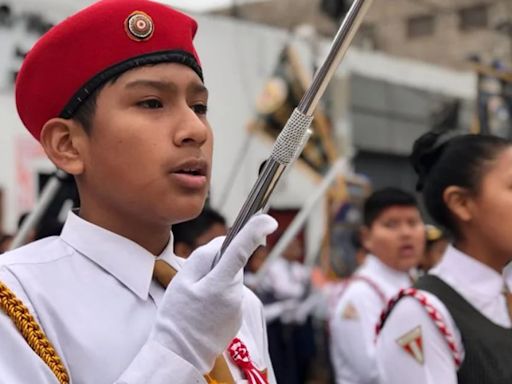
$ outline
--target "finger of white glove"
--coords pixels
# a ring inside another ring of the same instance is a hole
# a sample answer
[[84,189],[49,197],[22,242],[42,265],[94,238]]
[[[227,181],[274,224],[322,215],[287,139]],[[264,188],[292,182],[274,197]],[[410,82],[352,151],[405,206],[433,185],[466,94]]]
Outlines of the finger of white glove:
[[266,237],[277,229],[278,224],[276,220],[267,214],[259,214],[252,217],[245,225],[235,237],[226,249],[219,262],[212,271],[211,276],[213,278],[227,281],[233,279],[237,274],[246,264],[249,258],[259,245],[264,244]]

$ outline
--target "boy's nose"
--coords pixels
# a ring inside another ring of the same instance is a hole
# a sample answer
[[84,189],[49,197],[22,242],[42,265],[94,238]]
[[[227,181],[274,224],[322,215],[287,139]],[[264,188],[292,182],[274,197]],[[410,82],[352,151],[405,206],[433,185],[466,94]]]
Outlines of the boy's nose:
[[413,231],[412,227],[410,225],[404,224],[405,225],[401,225],[400,230],[400,235],[403,237],[409,237],[412,235]]
[[194,111],[187,107],[183,113],[183,118],[179,122],[179,126],[176,131],[174,139],[177,146],[190,145],[201,146],[207,141],[209,134],[209,127],[206,121],[198,116]]

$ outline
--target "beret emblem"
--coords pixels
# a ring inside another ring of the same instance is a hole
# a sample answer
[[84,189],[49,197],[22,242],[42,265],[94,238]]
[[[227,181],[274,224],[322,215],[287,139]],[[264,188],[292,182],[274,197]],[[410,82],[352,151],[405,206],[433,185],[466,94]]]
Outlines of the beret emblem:
[[129,37],[134,40],[139,41],[143,41],[148,39],[152,36],[154,29],[154,25],[153,21],[150,16],[145,13],[141,11],[135,11],[129,15],[125,22],[125,28]]

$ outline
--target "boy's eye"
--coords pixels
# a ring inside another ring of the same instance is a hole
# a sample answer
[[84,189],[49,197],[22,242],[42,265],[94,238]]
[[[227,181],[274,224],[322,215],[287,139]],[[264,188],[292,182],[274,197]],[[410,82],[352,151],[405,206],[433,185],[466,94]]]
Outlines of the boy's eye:
[[390,220],[392,221],[387,221],[383,223],[384,226],[389,229],[394,229],[398,227],[398,222],[394,220]]
[[138,106],[149,109],[153,109],[162,108],[163,106],[160,100],[156,99],[146,99],[148,100],[144,100],[137,103]]
[[197,114],[200,115],[206,115],[208,109],[207,105],[203,104],[196,104],[192,106],[193,111]]

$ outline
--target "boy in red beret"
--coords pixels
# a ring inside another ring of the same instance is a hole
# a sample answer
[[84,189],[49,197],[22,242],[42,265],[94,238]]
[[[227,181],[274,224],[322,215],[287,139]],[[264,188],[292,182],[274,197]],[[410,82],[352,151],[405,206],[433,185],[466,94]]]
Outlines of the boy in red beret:
[[171,225],[196,217],[203,207],[211,175],[212,133],[206,117],[208,94],[193,41],[197,26],[194,20],[164,5],[146,0],[102,0],[67,19],[44,35],[27,56],[17,79],[16,101],[19,114],[26,127],[41,144],[54,165],[75,177],[80,195],[80,211],[70,213],[60,236],[44,239],[3,255],[0,267],[0,381],[7,383],[175,383],[275,383],[267,351],[265,324],[259,300],[243,286],[241,270],[252,253],[276,227],[275,221],[264,214],[251,219],[229,246],[219,264],[212,268],[212,262],[223,240],[219,238],[196,250],[186,261],[173,254]]

